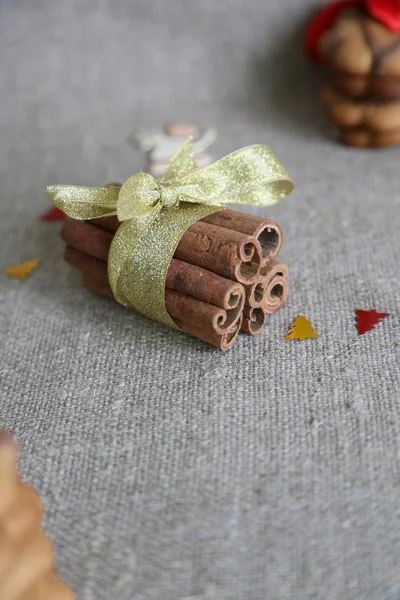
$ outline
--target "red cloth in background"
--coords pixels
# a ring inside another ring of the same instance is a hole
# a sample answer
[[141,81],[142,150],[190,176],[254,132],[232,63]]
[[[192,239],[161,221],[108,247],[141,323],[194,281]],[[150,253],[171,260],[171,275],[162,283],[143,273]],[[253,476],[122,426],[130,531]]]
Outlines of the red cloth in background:
[[400,0],[335,0],[322,8],[314,17],[309,24],[306,31],[305,40],[305,45],[307,53],[316,61],[325,65],[326,59],[318,52],[318,44],[323,34],[331,28],[342,11],[346,8],[353,6],[363,6],[371,16],[382,23],[389,29],[396,32],[400,32]]
[[400,0],[367,0],[366,4],[369,14],[377,20],[382,22],[389,29],[395,32],[400,32]]

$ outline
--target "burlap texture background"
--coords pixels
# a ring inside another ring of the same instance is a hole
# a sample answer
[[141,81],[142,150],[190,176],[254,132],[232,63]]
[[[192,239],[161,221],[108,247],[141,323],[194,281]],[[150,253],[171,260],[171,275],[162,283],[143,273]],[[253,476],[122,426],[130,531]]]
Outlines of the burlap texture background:
[[[396,600],[400,599],[399,308],[400,211],[399,206],[400,151],[363,152],[336,146],[317,99],[318,78],[301,52],[301,28],[316,2],[293,0],[82,0],[2,0],[0,7],[0,252],[2,268],[40,255],[43,266],[24,284],[0,274],[0,423],[15,434],[22,448],[22,474],[42,493],[47,505],[47,527],[56,544],[60,572],[84,600],[176,600],[193,595],[213,600]],[[44,191],[46,183],[98,184],[128,177],[143,166],[143,157],[131,147],[128,137],[137,127],[159,125],[171,119],[190,119],[219,130],[216,158],[250,143],[271,144],[296,181],[298,190],[278,207],[264,212],[279,222],[285,231],[284,257],[290,266],[290,299],[284,311],[271,319],[269,329],[257,340],[243,336],[231,351],[223,355],[202,343],[158,325],[82,290],[76,273],[63,264],[58,224],[41,223],[37,218],[47,207]],[[359,338],[353,323],[354,308],[371,308],[392,313],[375,331]],[[299,312],[308,317],[322,338],[302,343],[281,341]]]

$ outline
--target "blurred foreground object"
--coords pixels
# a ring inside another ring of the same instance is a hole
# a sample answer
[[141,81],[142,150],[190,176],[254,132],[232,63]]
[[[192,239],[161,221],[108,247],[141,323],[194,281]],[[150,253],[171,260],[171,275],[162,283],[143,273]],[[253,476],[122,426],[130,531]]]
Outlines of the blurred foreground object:
[[172,123],[165,126],[164,130],[153,130],[141,131],[133,136],[133,140],[136,146],[143,152],[147,153],[147,160],[146,171],[155,177],[161,177],[164,173],[168,162],[182,144],[189,136],[193,136],[193,145],[197,166],[202,168],[212,163],[212,157],[205,152],[214,142],[217,136],[216,131],[210,128],[200,137],[197,127],[193,124],[189,123]]
[[358,147],[384,147],[400,143],[400,3],[395,0],[344,0],[327,5],[321,9],[310,23],[306,35],[306,48],[311,57],[325,67],[328,82],[322,91],[322,100],[331,121],[339,129],[341,141],[348,145]]
[[37,494],[28,486],[22,483],[19,477],[16,466],[17,458],[17,451],[11,436],[0,429],[0,600],[75,600],[74,593],[54,574],[54,553],[52,543],[46,536],[41,524],[43,513],[43,509],[41,501]]

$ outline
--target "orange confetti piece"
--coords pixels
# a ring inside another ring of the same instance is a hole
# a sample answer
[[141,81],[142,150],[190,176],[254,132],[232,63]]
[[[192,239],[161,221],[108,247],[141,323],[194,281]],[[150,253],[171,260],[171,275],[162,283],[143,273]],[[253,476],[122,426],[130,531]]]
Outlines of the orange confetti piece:
[[310,322],[301,314],[293,323],[288,335],[283,339],[286,340],[297,339],[303,341],[308,338],[313,339],[321,337],[314,330]]
[[10,277],[15,278],[20,280],[24,280],[39,266],[40,262],[40,258],[34,258],[36,259],[29,260],[21,264],[10,267],[5,269],[4,272],[10,276]]

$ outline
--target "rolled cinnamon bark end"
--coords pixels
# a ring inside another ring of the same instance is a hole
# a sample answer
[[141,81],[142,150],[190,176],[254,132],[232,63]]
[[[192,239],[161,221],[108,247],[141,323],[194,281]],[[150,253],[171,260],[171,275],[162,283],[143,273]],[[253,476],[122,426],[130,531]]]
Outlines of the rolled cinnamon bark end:
[[184,331],[210,344],[223,351],[229,349],[235,341],[241,329],[243,318],[243,314],[240,314],[238,321],[236,323],[234,328],[222,335],[217,333],[211,327],[203,328],[199,327],[191,323],[188,323],[183,321],[175,320],[177,325]]
[[242,297],[242,302],[232,309],[227,311],[210,304],[197,300],[192,297],[167,288],[165,291],[165,300],[167,312],[176,321],[184,321],[190,323],[200,328],[207,328],[211,325],[212,329],[219,335],[223,335],[233,329],[236,329],[236,325],[242,312],[244,303],[244,294]]
[[224,210],[212,214],[202,219],[202,221],[222,227],[240,232],[255,237],[260,244],[262,251],[262,259],[264,264],[277,256],[281,248],[283,240],[283,234],[282,230],[278,224],[271,220],[231,210]]
[[251,335],[256,335],[260,334],[266,322],[266,314],[262,307],[252,308],[245,306],[243,313],[243,320],[241,330]]
[[240,283],[249,284],[255,281],[261,267],[261,247],[258,241],[251,236],[201,221],[197,221],[187,230],[181,239],[175,251],[175,258],[199,266],[222,276]]
[[260,274],[264,277],[268,278],[268,281],[276,275],[280,275],[283,277],[288,277],[288,266],[285,264],[276,260],[273,260],[261,268]]
[[267,266],[262,268],[261,271],[266,291],[263,304],[263,308],[267,314],[272,314],[278,311],[286,302],[288,294],[288,284],[287,280],[288,270],[288,266],[280,261],[272,260]]
[[252,308],[262,307],[265,301],[265,297],[267,292],[267,288],[265,278],[260,275],[253,284],[249,286],[245,286],[246,294],[246,298],[245,305]]
[[286,278],[279,275],[277,275],[271,279],[268,285],[267,290],[263,307],[264,311],[268,314],[272,314],[276,312],[281,309],[286,302],[288,294],[288,284]]

